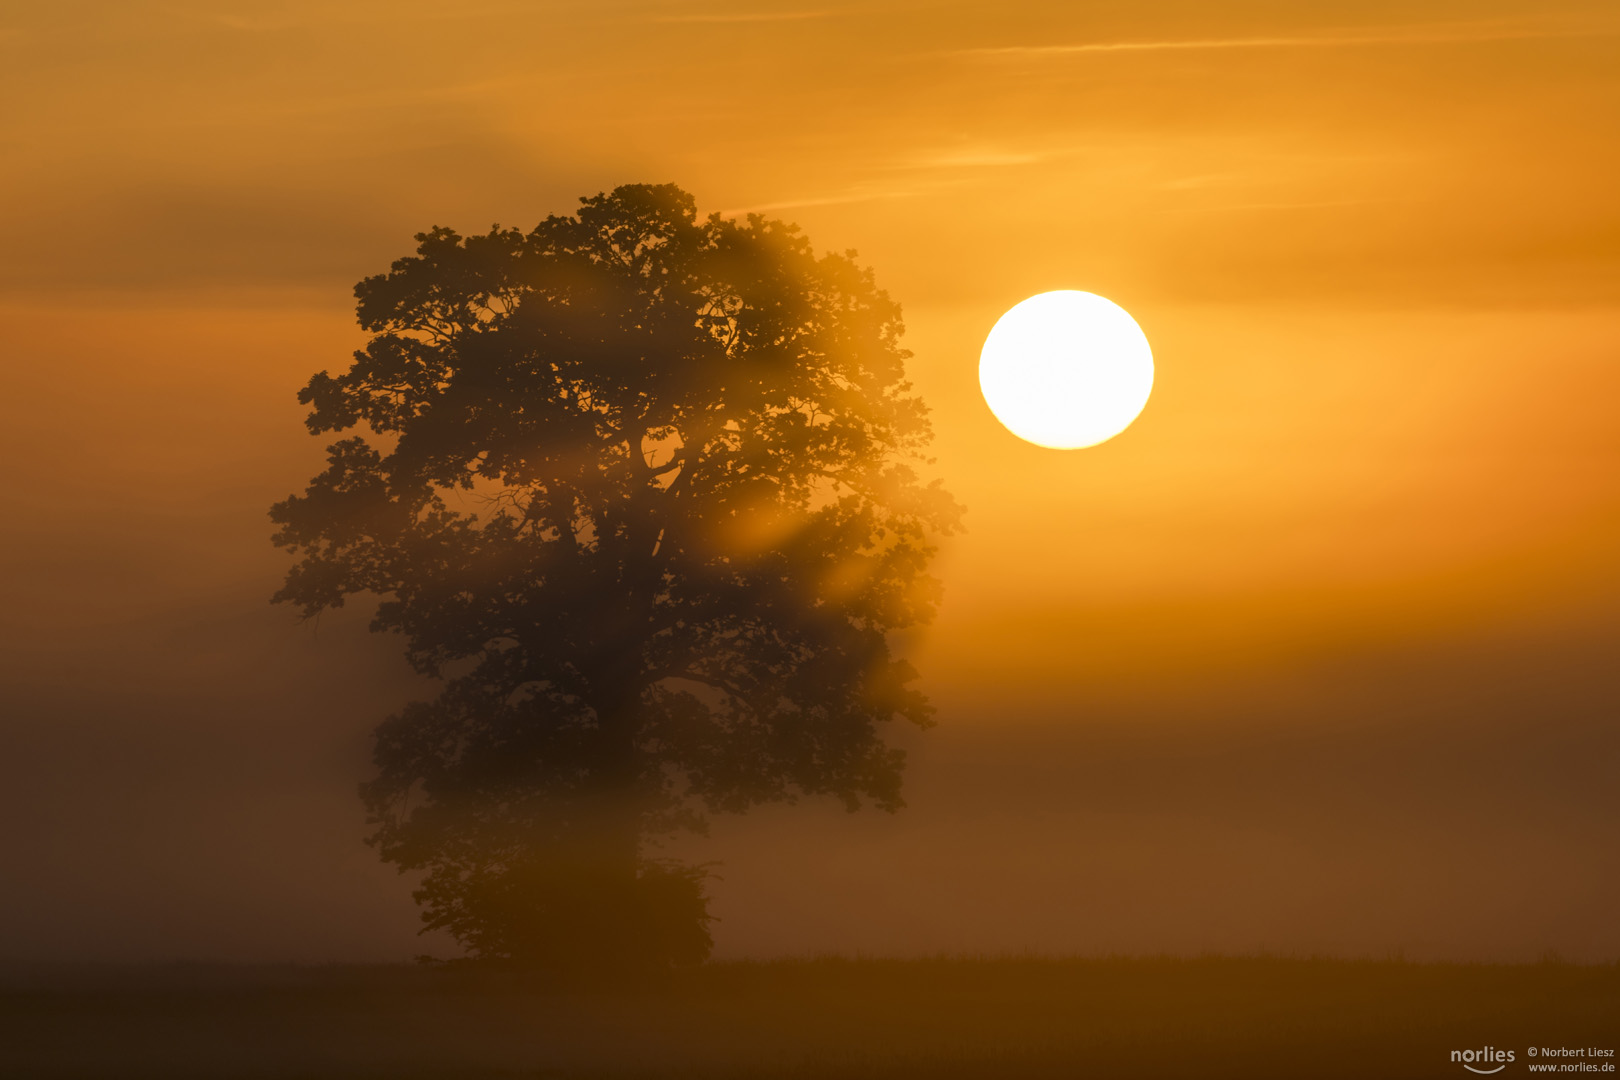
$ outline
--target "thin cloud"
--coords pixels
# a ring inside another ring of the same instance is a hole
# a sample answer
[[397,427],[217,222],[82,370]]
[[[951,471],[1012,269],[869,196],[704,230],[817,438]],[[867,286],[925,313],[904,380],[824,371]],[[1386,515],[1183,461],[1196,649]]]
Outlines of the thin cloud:
[[721,13],[656,16],[652,21],[660,23],[698,23],[719,24],[799,21],[829,17],[836,12],[822,10],[813,11]]
[[330,115],[350,112],[391,111],[461,101],[475,101],[513,88],[529,85],[531,81],[528,77],[511,77],[440,86],[432,86],[406,91],[373,91],[329,96],[291,97],[253,108],[247,113],[235,104],[200,110],[176,120],[180,125],[190,124],[202,118],[209,123],[235,123],[244,115],[263,117],[296,117]]
[[1211,206],[1169,207],[1161,209],[1160,213],[1190,213],[1194,214],[1255,211],[1331,209],[1375,205],[1388,205],[1415,201],[1410,199],[1381,198],[1377,199],[1356,199],[1298,202],[1256,202],[1228,204]]
[[435,22],[460,21],[537,13],[533,4],[498,3],[474,7],[464,6],[446,10],[401,10],[396,8],[349,11],[322,9],[276,15],[245,16],[219,12],[169,8],[166,13],[200,21],[234,31],[249,33],[260,33],[330,26],[364,26],[387,20],[391,22]]
[[1181,177],[1165,181],[1156,186],[1161,190],[1191,190],[1219,186],[1230,186],[1252,181],[1255,174],[1242,172],[1224,172]]
[[942,154],[918,158],[892,167],[903,169],[947,169],[1019,166],[1040,163],[1049,157],[1045,154],[981,150]]
[[805,197],[723,210],[719,212],[722,217],[735,217],[747,214],[799,208],[849,204],[880,200],[913,197],[917,192],[909,190],[878,190],[874,191],[853,192],[836,195]]
[[1300,48],[1334,48],[1395,45],[1460,44],[1521,40],[1613,36],[1618,30],[1614,27],[1571,29],[1530,28],[1488,29],[1475,26],[1357,34],[1080,43],[1059,45],[993,47],[959,50],[954,55],[989,58],[1048,57],[1100,53]]

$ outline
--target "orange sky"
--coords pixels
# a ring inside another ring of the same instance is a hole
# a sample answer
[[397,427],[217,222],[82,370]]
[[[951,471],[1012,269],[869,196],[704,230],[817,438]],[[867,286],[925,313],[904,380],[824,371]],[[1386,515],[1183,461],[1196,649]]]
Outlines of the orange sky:
[[[75,932],[40,913],[80,909],[107,928],[90,950],[114,954],[140,936],[205,955],[390,954],[413,917],[391,875],[355,842],[366,730],[410,689],[358,616],[312,633],[265,603],[286,563],[269,545],[265,508],[305,482],[321,457],[292,394],[358,343],[347,291],[430,226],[526,225],[623,181],[677,181],[713,211],[759,210],[800,222],[819,248],[856,248],[905,307],[915,382],[934,409],[939,473],[968,509],[967,529],[941,556],[947,605],[916,653],[945,725],[912,770],[919,795],[904,825],[761,817],[805,834],[806,874],[829,873],[856,828],[916,852],[990,829],[952,819],[951,755],[1010,755],[1003,792],[1042,782],[1018,771],[1054,754],[1088,776],[1098,761],[1180,746],[1183,730],[1341,731],[1356,694],[1373,703],[1421,682],[1439,703],[1486,678],[1576,688],[1563,710],[1503,713],[1493,725],[1578,731],[1589,760],[1620,763],[1600,716],[1620,691],[1599,658],[1620,593],[1620,201],[1620,16],[1609,3],[568,3],[177,3],[16,3],[0,11],[0,301],[7,394],[0,411],[11,511],[0,520],[0,675],[20,708],[6,731],[37,889],[5,908],[63,950]],[[976,391],[977,348],[998,314],[1026,295],[1059,287],[1098,291],[1131,310],[1156,349],[1156,392],[1137,424],[1103,448],[1064,453],[1023,444],[997,426]],[[1441,938],[1442,908],[1394,907],[1341,941],[1307,900],[1289,900],[1274,939],[1241,920],[1252,893],[1206,866],[1237,920],[1219,926],[1187,910],[1144,922],[1122,898],[1157,881],[1141,851],[1199,851],[1220,810],[1131,818],[1058,878],[1117,851],[1097,938],[1067,935],[1063,904],[1018,916],[1023,932],[978,937],[973,905],[940,907],[894,947],[1234,948],[1314,942],[1349,949]],[[741,838],[731,860],[732,950],[884,945],[852,915],[818,938],[754,915],[743,899],[804,892],[748,876],[768,841]],[[1422,856],[1390,856],[1394,825],[1357,834],[1314,880],[1349,881],[1376,864],[1423,896]],[[1569,912],[1528,902],[1530,915],[1433,946],[1459,953],[1535,948]],[[1526,851],[1570,850],[1620,821],[1612,802],[1547,813],[1576,829],[1520,836]],[[876,854],[866,876],[914,909],[948,861],[891,881]],[[1244,817],[1246,850],[1284,877],[1295,847]],[[1620,867],[1583,857],[1581,904],[1620,899]],[[1046,750],[982,741],[984,730],[1051,730]],[[1613,931],[1591,920],[1567,951],[1620,949]],[[258,937],[239,928],[255,904],[293,915]],[[388,925],[370,937],[308,936],[335,909],[339,926]],[[91,843],[108,803],[149,810]],[[1074,744],[1101,729],[1133,731],[1142,744]],[[106,892],[96,866],[122,866],[127,893]],[[1410,723],[1467,723],[1440,705]],[[1010,867],[1009,889],[1027,892],[1033,870]],[[1317,761],[1360,760],[1351,743]]]

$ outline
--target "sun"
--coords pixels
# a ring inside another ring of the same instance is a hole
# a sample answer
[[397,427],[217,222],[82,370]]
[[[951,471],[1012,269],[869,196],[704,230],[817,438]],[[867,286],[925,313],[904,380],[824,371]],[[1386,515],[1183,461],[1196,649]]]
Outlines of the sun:
[[993,326],[982,349],[979,370],[982,393],[991,411],[1012,433],[1032,443],[1057,450],[1095,446],[1124,431],[1144,409],[1155,377],[1152,353],[1144,332],[1125,310],[1103,297],[1084,291],[1062,290],[1037,294],[1012,307]]

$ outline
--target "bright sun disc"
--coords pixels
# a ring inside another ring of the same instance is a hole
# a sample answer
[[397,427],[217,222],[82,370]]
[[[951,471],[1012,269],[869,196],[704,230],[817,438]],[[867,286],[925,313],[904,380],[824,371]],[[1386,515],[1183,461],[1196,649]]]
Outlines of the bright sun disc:
[[1151,391],[1154,373],[1152,353],[1143,331],[1126,311],[1106,298],[1083,291],[1061,290],[1031,296],[1006,312],[993,327],[982,348],[979,373],[982,393],[993,414],[1014,434],[1034,444],[1056,449],[1074,449],[1098,445],[1125,430],[1143,410]]

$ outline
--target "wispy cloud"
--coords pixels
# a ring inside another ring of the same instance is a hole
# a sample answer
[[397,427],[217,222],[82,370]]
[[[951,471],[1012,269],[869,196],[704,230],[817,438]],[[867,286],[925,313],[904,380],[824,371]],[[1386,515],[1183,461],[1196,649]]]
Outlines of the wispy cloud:
[[1435,27],[1398,28],[1372,33],[1345,33],[1308,36],[1275,36],[1143,41],[1098,42],[1029,46],[1009,46],[957,50],[954,55],[984,58],[1056,57],[1087,54],[1178,51],[1352,47],[1481,43],[1501,41],[1614,36],[1620,29],[1615,26],[1568,28],[1483,26],[1472,24]]
[[1034,164],[1047,160],[1049,155],[1041,153],[1014,152],[990,149],[979,149],[948,152],[922,156],[899,163],[891,167],[899,169],[961,169],[991,167],[1007,167]]
[[657,16],[652,21],[662,23],[704,23],[715,24],[781,22],[810,20],[828,17],[837,13],[829,10],[813,10],[809,11],[775,12],[706,13]]
[[1182,206],[1160,208],[1159,213],[1178,214],[1182,213],[1199,214],[1211,214],[1232,212],[1307,210],[1330,209],[1375,205],[1389,205],[1414,201],[1410,199],[1381,198],[1377,199],[1358,198],[1354,199],[1288,202],[1284,201],[1235,203],[1207,206]]
[[1213,187],[1221,187],[1237,185],[1253,181],[1254,173],[1234,172],[1224,172],[1179,177],[1164,181],[1156,186],[1161,190],[1192,190]]
[[916,195],[917,191],[896,189],[878,189],[846,192],[841,194],[797,198],[758,204],[719,211],[722,217],[735,217],[747,214],[799,208],[849,204],[889,199],[907,198]]
[[279,14],[240,15],[223,12],[170,7],[165,10],[171,15],[200,21],[234,31],[260,33],[330,26],[350,26],[369,25],[386,20],[393,23],[444,22],[532,14],[536,11],[532,4],[510,3],[496,3],[477,6],[465,5],[434,9],[366,8],[351,10],[324,7],[283,12]]

